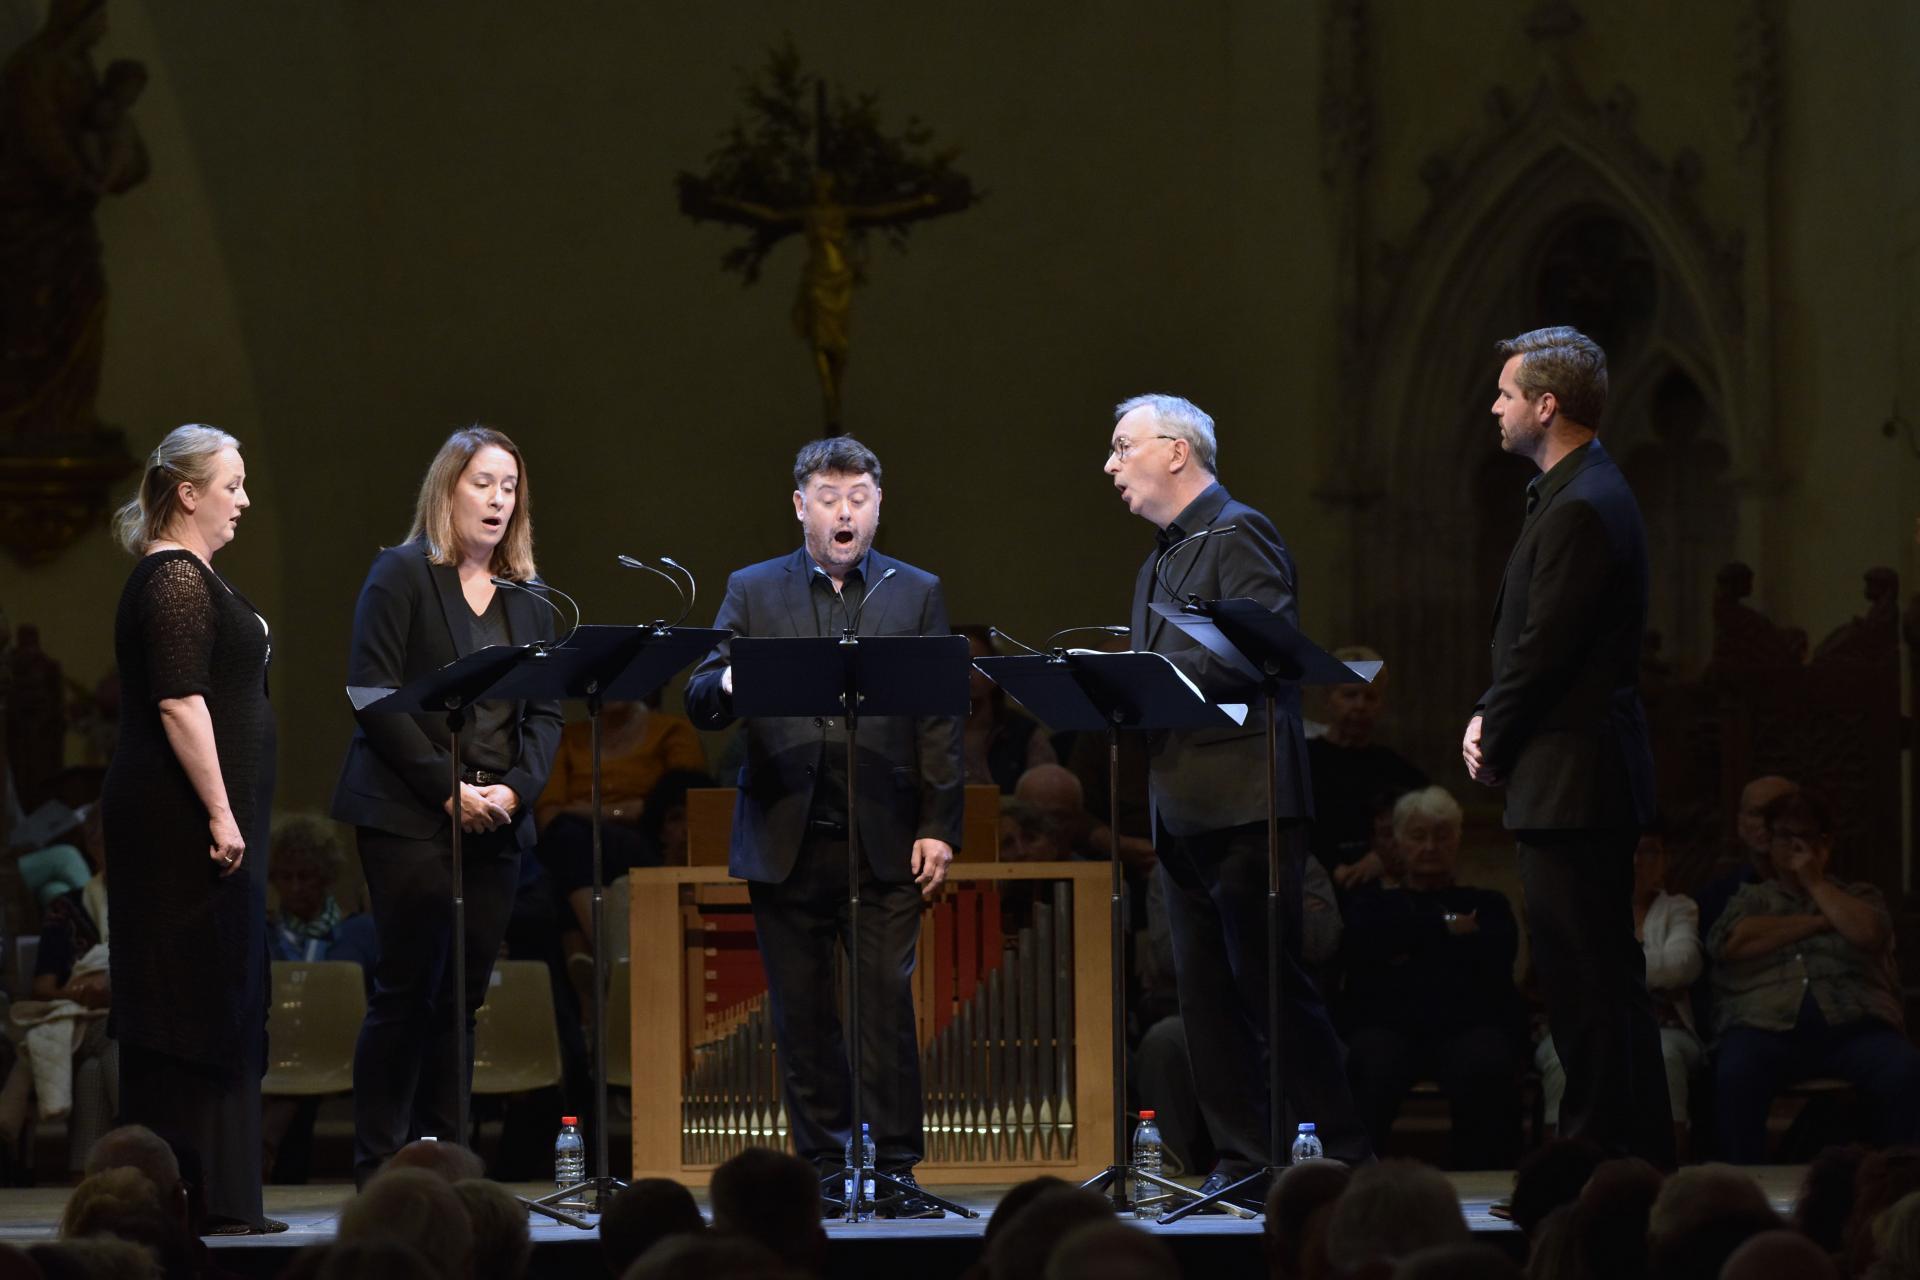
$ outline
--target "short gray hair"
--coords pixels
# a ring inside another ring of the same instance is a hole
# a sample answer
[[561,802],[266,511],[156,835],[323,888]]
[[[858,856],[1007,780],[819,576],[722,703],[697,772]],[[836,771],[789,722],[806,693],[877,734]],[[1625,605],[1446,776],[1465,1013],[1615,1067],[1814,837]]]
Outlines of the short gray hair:
[[1395,802],[1392,813],[1392,828],[1397,838],[1416,818],[1425,818],[1459,828],[1463,821],[1463,809],[1444,787],[1432,785],[1405,793]]
[[1116,422],[1136,409],[1150,408],[1164,432],[1171,437],[1187,441],[1197,463],[1209,474],[1217,474],[1217,441],[1214,420],[1196,405],[1182,397],[1155,393],[1132,397],[1119,403],[1114,410]]
[[1411,1160],[1389,1159],[1357,1171],[1334,1207],[1326,1229],[1327,1258],[1338,1268],[1348,1271],[1376,1258],[1396,1260],[1425,1248],[1467,1242],[1472,1238],[1451,1183],[1437,1171]]

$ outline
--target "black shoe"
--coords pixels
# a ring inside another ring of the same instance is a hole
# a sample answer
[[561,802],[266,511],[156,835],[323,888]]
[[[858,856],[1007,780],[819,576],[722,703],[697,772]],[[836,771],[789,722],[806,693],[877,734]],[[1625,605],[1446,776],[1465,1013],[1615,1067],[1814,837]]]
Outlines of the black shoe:
[[[1264,1179],[1248,1183],[1230,1196],[1224,1196],[1200,1212],[1229,1212],[1220,1205],[1227,1202],[1256,1212],[1264,1211]],[[1241,1181],[1247,1175],[1233,1176],[1217,1171],[1208,1175],[1198,1189],[1202,1198],[1214,1196]]]
[[945,1216],[945,1210],[918,1194],[920,1188],[909,1166],[896,1169],[878,1171],[901,1186],[896,1186],[885,1183],[876,1183],[877,1216],[884,1218],[903,1219],[940,1218]]

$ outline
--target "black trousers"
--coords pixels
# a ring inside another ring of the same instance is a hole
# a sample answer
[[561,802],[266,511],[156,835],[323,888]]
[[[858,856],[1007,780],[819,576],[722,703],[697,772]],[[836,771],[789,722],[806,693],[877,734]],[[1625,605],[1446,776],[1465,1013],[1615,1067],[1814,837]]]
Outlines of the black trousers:
[[1659,1029],[1645,984],[1645,952],[1635,936],[1632,912],[1633,852],[1638,838],[1632,830],[1516,831],[1520,870],[1534,963],[1547,1005],[1553,1038],[1567,1077],[1559,1124],[1561,1135],[1589,1139],[1610,1152],[1641,1157],[1664,1169],[1674,1166],[1675,1149]]
[[464,1012],[454,1008],[451,846],[447,837],[419,841],[364,827],[358,829],[358,845],[380,942],[373,992],[357,1044],[354,1063],[355,1177],[363,1185],[398,1148],[420,1136],[448,1137],[456,1131],[459,1116],[455,1045],[462,1016],[467,1030],[467,1059],[457,1067],[471,1080],[473,1014],[483,1002],[513,907],[519,859],[511,828],[462,837],[466,963]]
[[[786,881],[749,883],[759,948],[768,979],[771,1015],[794,1144],[801,1157],[817,1162],[842,1158],[850,1133],[852,1089],[835,956],[850,938],[848,900],[848,844],[844,836],[811,835]],[[871,1126],[878,1166],[889,1170],[916,1164],[924,1156],[923,1105],[911,983],[920,928],[921,898],[916,884],[880,882],[863,858],[860,924],[861,969],[862,1121]]]
[[1420,1032],[1378,1025],[1348,1028],[1350,1076],[1375,1151],[1385,1150],[1393,1123],[1413,1085],[1421,1079],[1436,1079],[1447,1098],[1450,1113],[1449,1168],[1456,1170],[1513,1169],[1521,1148],[1521,1110],[1517,1095],[1518,1055],[1514,1035],[1500,1026],[1472,1026]]
[[[1220,1157],[1216,1171],[1236,1180],[1269,1163],[1270,1084],[1268,1060],[1267,833],[1263,822],[1181,838],[1161,830],[1156,842],[1173,945],[1178,993],[1200,1107]],[[1302,860],[1306,850],[1304,826],[1290,821],[1281,825],[1281,909],[1287,945],[1281,959],[1284,1098],[1295,1122],[1314,1122],[1327,1156],[1360,1164],[1373,1154],[1348,1083],[1344,1048],[1299,954]]]

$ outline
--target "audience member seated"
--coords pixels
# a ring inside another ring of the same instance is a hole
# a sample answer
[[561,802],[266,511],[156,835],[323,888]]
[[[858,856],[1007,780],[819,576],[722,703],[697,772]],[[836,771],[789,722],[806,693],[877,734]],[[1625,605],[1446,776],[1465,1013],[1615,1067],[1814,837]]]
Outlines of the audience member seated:
[[1892,921],[1879,891],[1867,884],[1844,884],[1827,878],[1832,852],[1832,820],[1823,802],[1803,790],[1777,798],[1765,809],[1774,876],[1742,886],[1722,913],[1707,942],[1714,963],[1716,1132],[1722,1153],[1735,1163],[1758,1164],[1766,1156],[1766,1122],[1772,1100],[1782,1087],[1808,1076],[1835,1076],[1854,1084],[1872,1111],[1868,1140],[1880,1146],[1920,1139],[1920,1053],[1907,1038],[1894,966]]
[[469,1178],[454,1182],[453,1189],[466,1209],[474,1235],[474,1280],[522,1280],[531,1258],[532,1249],[527,1208],[500,1184],[480,1178]]
[[1770,879],[1774,876],[1770,838],[1764,816],[1767,807],[1776,801],[1799,790],[1798,783],[1778,775],[1764,775],[1750,780],[1741,790],[1735,824],[1735,848],[1731,857],[1722,861],[1724,868],[1693,895],[1699,907],[1699,930],[1703,938],[1710,935],[1720,916],[1736,893],[1746,886]]
[[[1427,786],[1428,778],[1406,758],[1372,738],[1385,708],[1386,671],[1373,682],[1336,685],[1325,690],[1325,733],[1307,741],[1315,805],[1310,837],[1312,851],[1342,890],[1379,878],[1386,870],[1372,850],[1375,798],[1383,792],[1393,797]],[[1338,649],[1335,655],[1345,661],[1379,661],[1379,655],[1370,649],[1355,646]]]
[[1403,796],[1394,809],[1395,842],[1406,858],[1406,880],[1401,888],[1372,887],[1349,896],[1342,957],[1346,985],[1335,1012],[1345,1032],[1354,1095],[1376,1151],[1385,1151],[1393,1120],[1412,1085],[1423,1078],[1437,1080],[1451,1104],[1451,1167],[1469,1169],[1510,1168],[1519,1149],[1520,1114],[1514,1093],[1523,1035],[1523,1007],[1512,977],[1519,933],[1507,899],[1499,892],[1455,884],[1463,813],[1444,788],[1432,787]]
[[1309,1159],[1283,1169],[1268,1190],[1265,1206],[1263,1245],[1273,1280],[1304,1280],[1304,1252],[1308,1222],[1317,1211],[1336,1202],[1345,1191],[1353,1175],[1345,1164],[1328,1159]]
[[1525,1274],[1510,1256],[1498,1248],[1488,1244],[1469,1242],[1429,1247],[1406,1256],[1394,1270],[1393,1280],[1522,1280]]
[[788,1265],[811,1273],[824,1269],[826,1237],[821,1225],[822,1209],[819,1174],[813,1165],[795,1155],[752,1146],[718,1166],[709,1187],[715,1232],[759,1243]]
[[300,814],[287,817],[275,824],[270,840],[269,878],[277,898],[277,909],[271,914],[268,943],[271,959],[283,961],[351,961],[364,967],[369,985],[378,956],[378,934],[370,913],[345,913],[332,890],[348,860],[337,824],[318,815]]
[[364,1240],[395,1241],[417,1250],[433,1266],[430,1274],[442,1280],[467,1280],[472,1275],[474,1243],[472,1226],[462,1201],[445,1178],[424,1168],[382,1169],[340,1213],[336,1239],[344,1244]]
[[31,1157],[21,1149],[30,1105],[36,1102],[39,1119],[67,1118],[67,1171],[80,1172],[92,1144],[111,1127],[118,1108],[118,1045],[107,1033],[107,1011],[112,1003],[108,963],[110,926],[99,807],[90,809],[78,837],[91,877],[45,903],[30,999],[13,1004],[10,1019],[19,1050],[0,1093],[0,1151],[29,1167]]
[[1045,1280],[1181,1280],[1181,1270],[1170,1248],[1159,1239],[1134,1226],[1115,1220],[1082,1224],[1062,1238],[1054,1250],[1045,1269]]
[[1685,1167],[1667,1178],[1649,1216],[1647,1241],[1651,1275],[1661,1280],[1716,1280],[1729,1257],[1748,1239],[1783,1225],[1755,1180],[1743,1171],[1720,1163]]
[[34,814],[16,823],[9,832],[8,847],[17,857],[16,863],[24,886],[42,912],[56,899],[84,886],[93,875],[99,859],[84,852],[88,841],[85,828],[98,810],[98,805],[83,806],[80,810],[70,810],[57,802],[50,802]]
[[[1663,837],[1655,830],[1642,836],[1634,854],[1634,911],[1636,932],[1646,957],[1646,981],[1659,1024],[1672,1118],[1683,1157],[1688,1145],[1683,1141],[1689,1117],[1689,1084],[1703,1054],[1692,1015],[1690,991],[1702,968],[1701,944],[1697,926],[1698,908],[1690,897],[1665,891],[1668,859]],[[1541,1075],[1547,1126],[1556,1127],[1565,1084],[1564,1072],[1550,1031],[1537,1046],[1534,1061]]]
[[690,1191],[679,1183],[667,1178],[646,1178],[635,1181],[615,1194],[600,1217],[599,1230],[601,1249],[609,1274],[618,1277],[655,1244],[671,1235],[704,1233],[707,1225]]
[[986,1273],[993,1280],[1043,1280],[1050,1257],[1063,1239],[1081,1225],[1114,1221],[1111,1204],[1105,1195],[1080,1187],[1068,1186],[1044,1190],[1006,1221],[1006,1225],[986,1243]]
[[[1835,1280],[1838,1274],[1833,1259],[1811,1240],[1795,1231],[1784,1229],[1769,1229],[1752,1236],[1730,1254],[1719,1274],[1720,1280]],[[1910,1270],[1895,1273],[1904,1276],[1920,1274]]]
[[[312,1280],[413,1280],[435,1274],[435,1267],[421,1251],[396,1239],[369,1238],[335,1243],[317,1248],[312,1258]],[[297,1280],[290,1272],[282,1280]],[[295,1268],[299,1266],[304,1255],[296,1258]]]
[[1846,1230],[1855,1203],[1855,1179],[1868,1152],[1864,1146],[1854,1143],[1825,1148],[1806,1166],[1791,1218],[1794,1228],[1818,1244],[1828,1255],[1840,1255],[1845,1251]]
[[1072,1185],[1057,1176],[1041,1175],[1015,1185],[1007,1191],[989,1214],[983,1230],[983,1248],[992,1242],[1025,1207],[1043,1193]]
[[791,1269],[764,1246],[749,1238],[709,1234],[701,1235],[679,1235],[663,1240],[630,1266],[621,1280],[784,1280],[788,1277],[805,1277],[808,1273]]
[[[659,848],[648,848],[639,833],[644,804],[668,772],[706,773],[707,763],[700,737],[688,719],[661,710],[658,692],[645,702],[606,703],[601,717],[602,877],[607,883],[635,866],[661,865]],[[536,804],[540,857],[584,933],[590,935],[592,866],[591,805],[593,780],[590,723],[583,720],[566,725],[546,786]]]
[[1094,824],[1086,809],[1081,780],[1062,765],[1049,763],[1025,770],[1002,807],[1001,861],[1043,861],[1106,858],[1106,850],[1096,850],[1091,840]]
[[1846,1270],[1851,1275],[1864,1274],[1877,1255],[1874,1224],[1882,1214],[1903,1198],[1920,1190],[1920,1148],[1899,1147],[1868,1152],[1860,1162],[1853,1185],[1853,1198],[1847,1223],[1843,1233]]
[[1469,1242],[1471,1237],[1453,1184],[1435,1169],[1414,1161],[1390,1159],[1356,1170],[1346,1190],[1333,1205],[1326,1232],[1326,1258],[1337,1271],[1348,1272],[1382,1261],[1392,1264],[1426,1248]]
[[[969,712],[964,728],[965,783],[996,786],[1004,794],[1012,794],[1022,774],[1040,765],[1059,763],[1049,737],[1035,720],[1011,706],[1004,690],[971,665]],[[989,626],[967,625],[956,628],[955,633],[967,636],[971,659],[995,656]]]
[[26,1249],[28,1259],[35,1269],[28,1274],[48,1280],[151,1280],[155,1273],[154,1257],[145,1247],[109,1235],[38,1243]]
[[1920,1193],[1909,1193],[1880,1215],[1874,1222],[1873,1233],[1877,1257],[1865,1274],[1866,1280],[1907,1280],[1920,1274]]
[[1547,1217],[1557,1208],[1575,1202],[1592,1175],[1606,1160],[1606,1153],[1596,1144],[1587,1139],[1556,1139],[1527,1154],[1518,1165],[1507,1210],[1513,1224],[1529,1239],[1533,1238]]
[[484,1175],[484,1164],[475,1152],[455,1142],[425,1138],[410,1142],[389,1158],[382,1170],[417,1169],[434,1174],[450,1185],[466,1180],[481,1179]]

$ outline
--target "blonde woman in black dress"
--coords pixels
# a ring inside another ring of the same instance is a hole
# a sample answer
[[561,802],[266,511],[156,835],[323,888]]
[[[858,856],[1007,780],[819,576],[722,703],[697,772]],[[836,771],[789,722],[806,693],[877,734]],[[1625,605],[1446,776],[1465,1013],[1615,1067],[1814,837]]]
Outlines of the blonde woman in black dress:
[[123,693],[121,735],[104,784],[103,815],[113,940],[110,965],[113,999],[110,1029],[121,1047],[121,1117],[196,1149],[202,1161],[208,1228],[222,1234],[286,1229],[261,1214],[260,1084],[266,1055],[265,856],[274,780],[275,724],[266,689],[270,647],[268,623],[210,566],[214,555],[232,541],[249,503],[239,442],[216,427],[188,424],[172,431],[151,454],[137,495],[115,516],[118,538],[139,560],[122,593],[115,621],[115,646]]

